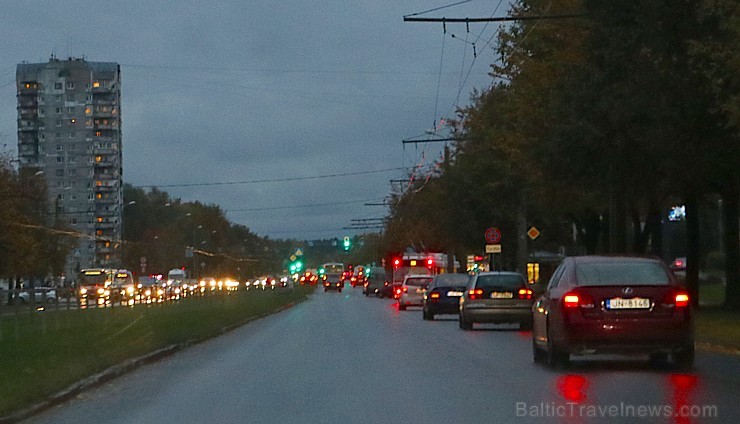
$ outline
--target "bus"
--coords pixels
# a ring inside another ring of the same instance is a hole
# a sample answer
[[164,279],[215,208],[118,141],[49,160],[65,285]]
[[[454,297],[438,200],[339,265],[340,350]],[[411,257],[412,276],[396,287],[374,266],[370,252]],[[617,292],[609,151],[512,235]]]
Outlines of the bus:
[[77,292],[79,299],[110,299],[112,295],[115,297],[133,297],[136,291],[132,272],[125,270],[121,270],[106,268],[94,268],[92,269],[82,269],[78,275]]
[[345,269],[344,264],[336,262],[324,263],[319,270],[319,275],[328,274],[343,274]]

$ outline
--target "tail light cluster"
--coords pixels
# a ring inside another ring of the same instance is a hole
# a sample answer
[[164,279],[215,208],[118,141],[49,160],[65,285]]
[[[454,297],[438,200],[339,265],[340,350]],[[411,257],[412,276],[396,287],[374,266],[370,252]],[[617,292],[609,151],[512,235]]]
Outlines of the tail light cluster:
[[470,289],[468,292],[468,298],[472,300],[475,300],[482,299],[483,295],[483,289],[478,288],[476,289]]
[[675,292],[665,296],[663,301],[663,305],[668,307],[685,308],[690,305],[690,298],[688,294],[684,292]]
[[526,288],[522,288],[518,290],[518,298],[521,299],[531,300],[533,297],[533,291],[530,289]]
[[406,293],[408,292],[408,288],[407,286],[403,286],[402,289],[403,292]]
[[566,309],[573,308],[594,308],[594,302],[592,297],[582,293],[575,293],[571,292],[564,295],[563,298],[563,305]]
[[429,299],[432,301],[439,301],[440,297],[440,293],[438,292],[431,292],[429,295]]

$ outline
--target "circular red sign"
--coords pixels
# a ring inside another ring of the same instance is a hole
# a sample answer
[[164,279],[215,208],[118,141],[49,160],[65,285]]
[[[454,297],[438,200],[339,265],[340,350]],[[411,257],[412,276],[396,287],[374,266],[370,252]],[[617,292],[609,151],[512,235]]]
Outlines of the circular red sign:
[[486,229],[485,235],[485,239],[487,243],[492,244],[498,244],[501,240],[501,233],[499,229],[494,227],[493,227]]

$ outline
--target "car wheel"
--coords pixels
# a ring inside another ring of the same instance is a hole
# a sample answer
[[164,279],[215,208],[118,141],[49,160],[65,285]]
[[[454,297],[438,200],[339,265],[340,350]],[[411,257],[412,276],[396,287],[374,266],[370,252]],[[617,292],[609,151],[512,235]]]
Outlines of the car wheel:
[[547,358],[547,353],[538,347],[533,337],[532,341],[533,355],[533,360],[535,363],[542,364],[546,362]]
[[681,349],[673,352],[673,359],[675,366],[681,369],[688,369],[692,368],[694,363],[695,357],[695,349],[693,341],[689,343]]
[[423,309],[423,319],[426,320],[433,320],[435,316],[426,309]]
[[468,321],[464,319],[463,315],[461,314],[459,318],[459,328],[463,330],[469,331],[473,329],[473,323]]
[[547,344],[548,348],[547,357],[546,357],[548,365],[552,367],[564,367],[568,365],[570,357],[569,353],[561,351],[554,346],[550,332],[548,327],[547,339],[548,338]]

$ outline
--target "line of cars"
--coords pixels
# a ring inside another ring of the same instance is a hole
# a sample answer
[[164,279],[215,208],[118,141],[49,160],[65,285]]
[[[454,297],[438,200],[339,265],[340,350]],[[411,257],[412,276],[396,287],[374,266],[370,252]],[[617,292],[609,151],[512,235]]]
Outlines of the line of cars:
[[[567,365],[572,355],[648,353],[651,364],[659,366],[671,364],[679,368],[690,368],[694,361],[694,328],[690,298],[675,275],[660,259],[623,256],[581,256],[564,258],[546,285],[530,285],[523,275],[513,272],[495,271],[472,274],[407,275],[399,288],[391,288],[401,311],[410,306],[421,306],[423,320],[433,320],[437,314],[454,314],[458,316],[460,330],[471,330],[477,323],[518,323],[521,330],[532,330],[532,355],[535,362],[558,366]],[[384,297],[390,282],[378,280],[365,285],[365,295],[375,294]]]

